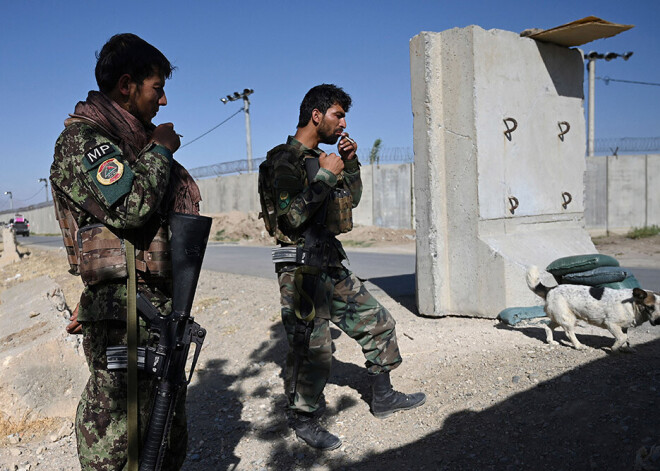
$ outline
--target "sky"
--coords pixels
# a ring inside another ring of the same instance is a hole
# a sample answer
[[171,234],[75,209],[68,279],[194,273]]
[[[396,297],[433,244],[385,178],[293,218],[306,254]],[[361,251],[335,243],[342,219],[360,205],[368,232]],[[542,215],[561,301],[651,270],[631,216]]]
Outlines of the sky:
[[[255,89],[249,100],[253,158],[261,157],[295,131],[301,99],[309,88],[320,83],[336,83],[353,97],[353,106],[347,116],[347,130],[360,146],[359,154],[367,154],[375,139],[381,138],[383,148],[413,148],[413,121],[411,107],[409,40],[424,30],[436,32],[470,25],[518,32],[531,27],[547,29],[591,15],[636,27],[615,37],[596,41],[580,46],[584,52],[635,52],[629,60],[597,61],[596,76],[623,80],[660,83],[660,0],[570,0],[429,1],[417,0],[395,0],[339,2],[246,0],[242,1],[61,1],[1,0],[0,31],[0,128],[3,134],[0,147],[0,211],[43,202],[47,193],[40,178],[48,178],[55,140],[76,103],[97,87],[94,78],[95,54],[114,33],[133,32],[159,48],[177,68],[165,89],[168,100],[153,123],[173,122],[184,146],[174,156],[188,169],[246,158],[245,115],[241,112],[196,142],[190,142],[240,110],[243,101],[221,103],[220,98],[246,88]],[[660,137],[660,87],[596,80],[596,138]]]

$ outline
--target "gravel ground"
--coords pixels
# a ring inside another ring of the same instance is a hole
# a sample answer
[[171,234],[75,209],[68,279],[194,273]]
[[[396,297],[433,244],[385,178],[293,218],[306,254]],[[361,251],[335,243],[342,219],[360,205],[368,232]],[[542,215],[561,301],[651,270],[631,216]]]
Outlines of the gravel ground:
[[[381,291],[374,292],[395,317],[404,364],[391,375],[395,388],[405,392],[424,391],[428,397],[425,406],[380,420],[369,414],[370,391],[359,346],[337,329],[333,329],[335,356],[332,374],[325,391],[327,408],[321,422],[344,441],[341,449],[320,453],[299,442],[286,426],[283,410],[282,372],[286,343],[280,323],[276,281],[203,271],[193,310],[197,321],[209,331],[188,395],[189,451],[184,470],[291,470],[295,469],[348,470],[418,469],[423,470],[632,470],[638,449],[659,443],[660,328],[645,324],[629,332],[636,354],[611,354],[612,336],[604,330],[585,326],[576,331],[587,350],[574,350],[560,329],[554,335],[561,345],[547,346],[542,327],[530,325],[510,329],[494,320],[452,317],[437,319],[422,318]],[[0,470],[78,470],[71,418],[24,424],[24,428],[0,430],[0,442]],[[36,251],[21,265],[24,279],[46,273],[62,285],[68,299],[75,299],[77,285],[68,283],[63,255]],[[660,239],[648,241],[608,240],[599,249],[622,260],[642,254],[650,267],[660,267]],[[11,278],[16,266],[1,269],[2,290],[21,281]]]

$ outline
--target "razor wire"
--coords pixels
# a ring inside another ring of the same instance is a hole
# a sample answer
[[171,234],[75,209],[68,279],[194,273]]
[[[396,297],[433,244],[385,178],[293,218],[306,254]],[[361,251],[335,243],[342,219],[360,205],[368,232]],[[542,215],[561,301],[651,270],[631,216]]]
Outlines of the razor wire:
[[[595,151],[599,153],[618,154],[627,153],[660,153],[660,137],[635,138],[625,137],[623,138],[603,138],[595,140]],[[194,178],[204,178],[248,172],[248,159],[243,159],[194,168],[189,171]],[[414,163],[414,154],[411,147],[391,147],[382,148],[373,164],[402,163]],[[260,163],[264,161],[265,157],[253,159],[253,171],[256,172]],[[373,162],[363,161],[364,166]]]
[[[226,162],[190,169],[189,172],[193,178],[205,178],[240,173],[248,173],[248,163],[247,159]],[[373,163],[412,163],[414,159],[414,155],[412,149],[408,147],[393,147],[380,149],[378,160]],[[252,159],[252,165],[253,171],[257,171],[258,167],[265,159],[265,157]],[[366,165],[370,162],[362,162]]]
[[606,153],[619,154],[628,152],[639,153],[654,153],[660,151],[660,137],[653,137],[635,138],[626,137],[622,138],[607,138],[595,139],[595,152],[602,153]]

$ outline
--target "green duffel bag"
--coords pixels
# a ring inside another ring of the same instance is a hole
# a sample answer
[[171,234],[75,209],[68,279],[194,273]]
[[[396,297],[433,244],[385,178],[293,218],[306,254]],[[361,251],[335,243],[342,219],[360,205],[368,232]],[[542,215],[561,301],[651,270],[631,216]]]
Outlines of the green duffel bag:
[[598,285],[598,287],[602,287],[616,289],[627,289],[642,288],[640,284],[636,278],[631,274],[622,281],[611,283],[606,283]]
[[535,318],[546,317],[543,306],[533,306],[531,307],[512,307],[504,309],[498,314],[497,319],[508,325],[513,326],[519,323],[519,322]]
[[573,284],[593,286],[597,286],[608,283],[616,283],[625,280],[631,273],[620,267],[603,266],[591,270],[567,274],[562,276],[559,282],[561,284]]
[[614,267],[618,267],[619,263],[616,259],[610,256],[601,254],[588,254],[584,255],[569,256],[557,259],[547,266],[546,270],[556,277],[560,277],[567,274],[586,271],[605,266]]

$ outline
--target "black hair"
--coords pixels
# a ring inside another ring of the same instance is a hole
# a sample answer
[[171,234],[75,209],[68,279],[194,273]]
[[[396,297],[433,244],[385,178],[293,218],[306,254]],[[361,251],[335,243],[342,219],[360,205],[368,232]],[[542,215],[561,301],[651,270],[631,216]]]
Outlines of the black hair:
[[171,76],[172,72],[175,68],[163,54],[156,48],[136,35],[129,33],[113,35],[96,54],[97,61],[95,69],[95,76],[100,92],[109,93],[115,86],[122,75],[129,74],[134,82],[141,84],[144,80],[155,73],[163,75],[168,80]]
[[310,89],[304,97],[300,107],[299,121],[297,127],[302,128],[308,124],[311,118],[313,110],[317,109],[324,114],[333,105],[338,104],[343,108],[345,112],[349,111],[352,101],[351,97],[341,88],[331,84],[321,84]]

